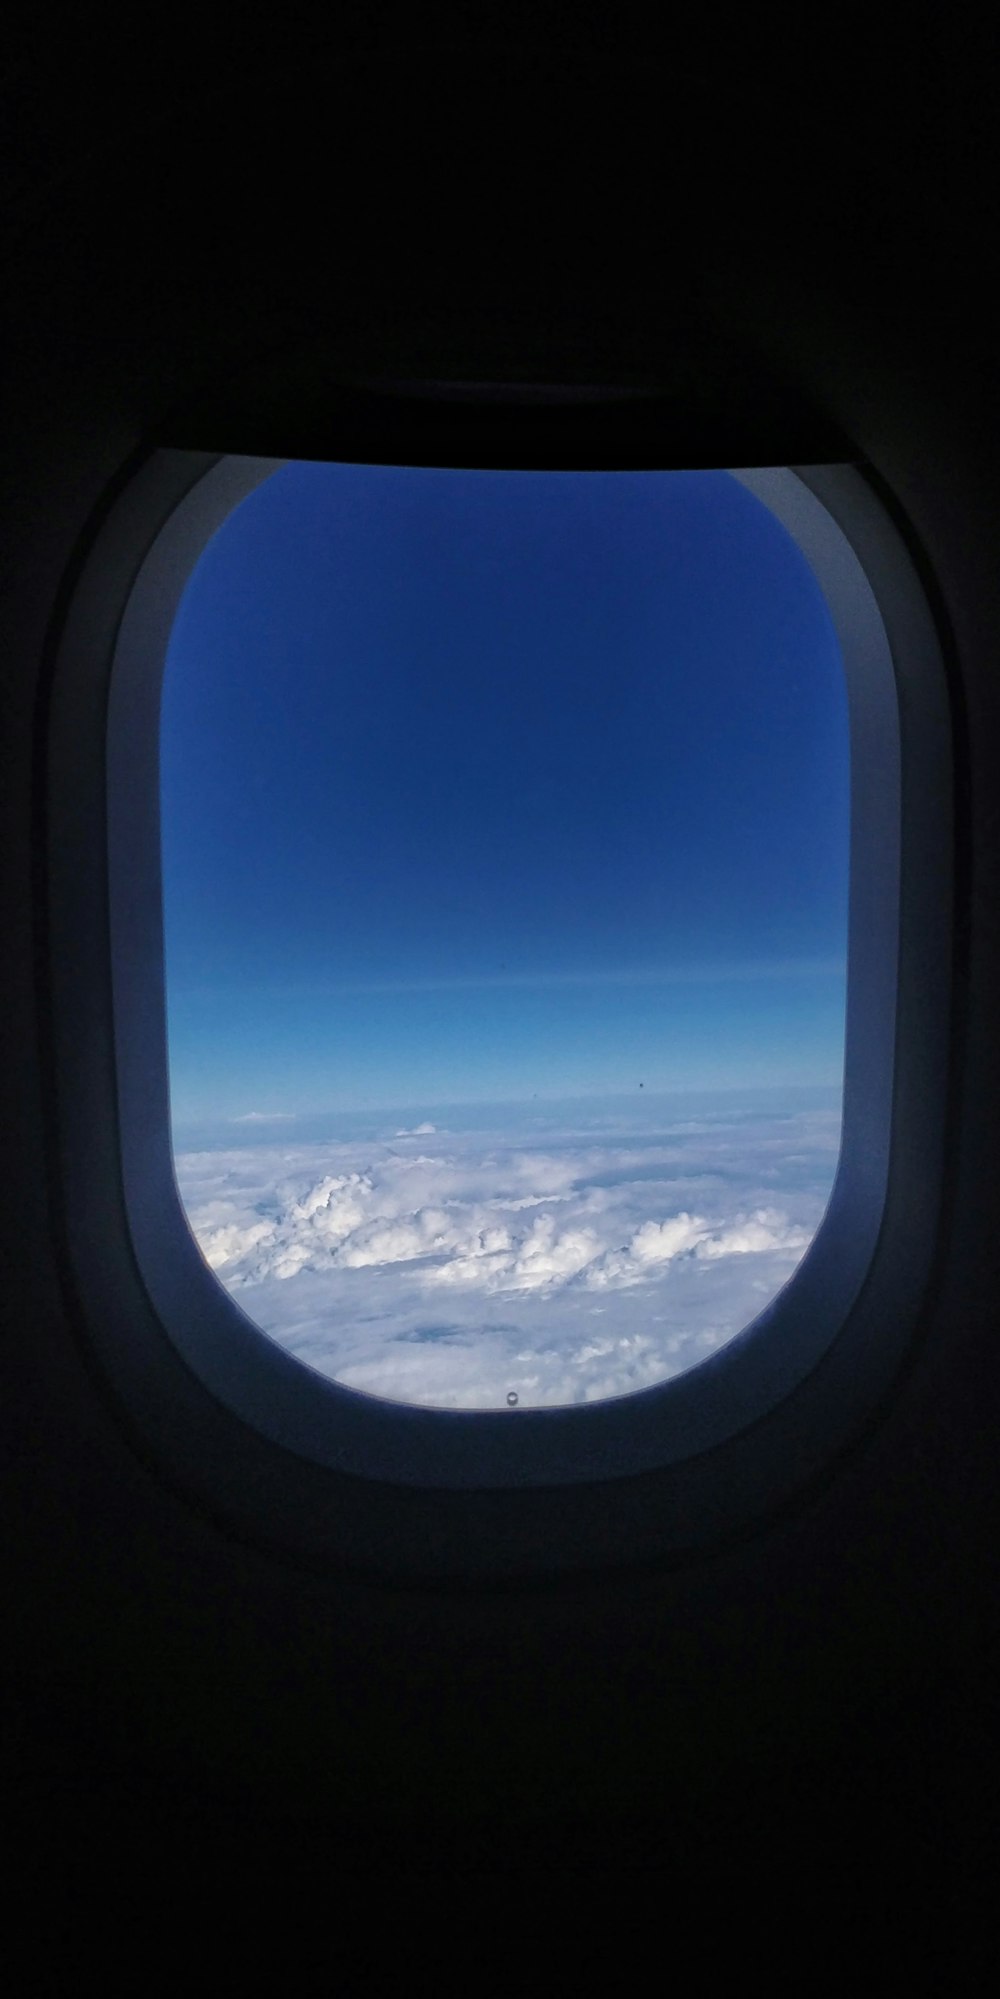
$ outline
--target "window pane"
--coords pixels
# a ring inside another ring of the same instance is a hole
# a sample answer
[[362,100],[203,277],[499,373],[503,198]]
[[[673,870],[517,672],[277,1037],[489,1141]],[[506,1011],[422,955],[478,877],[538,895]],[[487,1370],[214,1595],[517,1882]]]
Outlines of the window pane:
[[766,508],[727,474],[502,473],[294,464],[273,475],[227,519],[194,570],[174,628],[164,681],[161,772],[168,1023],[175,1166],[189,1222],[208,1262],[252,1318],[304,1362],[347,1383],[389,1398],[468,1408],[576,1402],[644,1388],[698,1362],[753,1319],[790,1277],[818,1226],[832,1185],[840,1141],[848,879],[849,757],[844,675],[826,604],[804,557]]

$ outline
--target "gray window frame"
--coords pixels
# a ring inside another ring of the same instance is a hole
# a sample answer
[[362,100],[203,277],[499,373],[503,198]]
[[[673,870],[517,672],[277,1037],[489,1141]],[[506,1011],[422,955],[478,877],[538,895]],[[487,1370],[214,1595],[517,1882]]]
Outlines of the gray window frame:
[[166,650],[181,592],[210,535],[280,460],[155,450],[112,504],[83,564],[62,628],[45,727],[50,1016],[56,1065],[59,1193],[67,1271],[83,1336],[140,1449],[170,1477],[251,1535],[314,1558],[404,1574],[527,1573],[680,1553],[747,1526],[847,1448],[891,1386],[916,1327],[938,1230],[947,1088],[951,942],[952,741],[946,676],[936,626],[905,541],[862,471],[849,465],[735,472],[784,525],[812,565],[831,611],[847,674],[851,753],[851,860],[843,1138],[836,1180],[821,1228],[794,1277],[756,1320],[692,1371],[650,1389],[584,1407],[488,1412],[439,1411],[394,1404],[318,1377],[255,1327],[202,1261],[179,1202],[170,1147],[159,845],[158,704]]

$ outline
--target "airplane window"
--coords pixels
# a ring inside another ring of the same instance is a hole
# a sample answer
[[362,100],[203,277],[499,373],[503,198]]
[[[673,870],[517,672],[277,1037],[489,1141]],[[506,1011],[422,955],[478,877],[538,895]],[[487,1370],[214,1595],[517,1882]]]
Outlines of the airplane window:
[[170,634],[163,684],[159,754],[164,953],[174,1174],[200,1254],[244,1314],[298,1361],[343,1386],[430,1408],[524,1411],[614,1399],[697,1369],[771,1308],[817,1236],[838,1170],[843,1108],[852,778],[847,688],[839,638],[815,571],[788,529],[744,481],[722,472],[500,472],[290,462],[271,473],[225,517],[189,575]]
[[860,465],[680,473],[458,470],[292,461],[165,447],[152,450],[103,515],[68,594],[44,723],[47,1020],[52,1049],[53,1180],[80,1336],[144,1455],[194,1500],[266,1545],[384,1574],[516,1575],[691,1551],[789,1501],[886,1407],[920,1318],[939,1226],[949,1074],[953,729],[942,643],[895,504]]

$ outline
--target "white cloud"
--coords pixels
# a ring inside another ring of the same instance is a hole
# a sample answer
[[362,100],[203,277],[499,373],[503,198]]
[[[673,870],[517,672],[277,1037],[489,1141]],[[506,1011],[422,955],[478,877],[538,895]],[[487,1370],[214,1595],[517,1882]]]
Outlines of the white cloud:
[[432,1148],[398,1150],[394,1140],[265,1147],[183,1155],[176,1166],[188,1217],[206,1260],[263,1329],[320,1372],[393,1399],[467,1407],[498,1406],[514,1388],[522,1406],[590,1400],[650,1385],[697,1362],[754,1317],[790,1277],[822,1217],[836,1162],[840,1121],[827,1115],[692,1120],[656,1125],[634,1129],[540,1129],[534,1139],[510,1129],[437,1133],[427,1124],[393,1136],[435,1141]]
[[236,1117],[230,1121],[235,1124],[254,1123],[294,1122],[296,1114],[290,1113],[252,1111]]
[[803,1252],[811,1239],[811,1231],[789,1224],[787,1216],[774,1209],[758,1210],[750,1217],[738,1217],[733,1226],[709,1235],[696,1246],[699,1257],[712,1258],[760,1253],[769,1250]]
[[203,1227],[196,1235],[206,1260],[213,1269],[219,1269],[242,1260],[253,1248],[270,1234],[269,1225],[265,1222],[256,1223],[246,1228],[232,1221],[216,1228]]

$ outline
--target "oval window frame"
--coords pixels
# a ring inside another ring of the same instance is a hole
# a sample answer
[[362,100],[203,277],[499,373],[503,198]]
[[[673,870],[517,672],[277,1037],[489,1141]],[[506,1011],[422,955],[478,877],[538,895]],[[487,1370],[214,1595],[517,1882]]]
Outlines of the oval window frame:
[[[735,472],[793,535],[824,591],[842,648],[850,709],[852,810],[844,1121],[840,1166],[824,1221],[800,1268],[769,1308],[724,1347],[675,1380],[601,1403],[544,1410],[449,1412],[387,1402],[327,1380],[298,1363],[250,1322],[200,1259],[176,1191],[169,1132],[159,859],[158,688],[181,591],[209,537],[244,496],[284,461],[155,450],[113,502],[84,559],[62,628],[45,725],[50,1018],[57,1078],[59,1178],[66,1268],[85,1338],[145,1454],[251,1533],[326,1559],[355,1560],[363,1496],[382,1495],[360,1537],[376,1567],[447,1574],[577,1567],[694,1547],[773,1504],[856,1435],[900,1367],[930,1271],[939,1208],[947,1080],[951,914],[952,744],[946,675],[934,620],[902,537],[862,470],[846,465]],[[432,1547],[417,1524],[430,1510],[440,1525]],[[87,995],[87,1034],[79,1035],[79,994]]]

